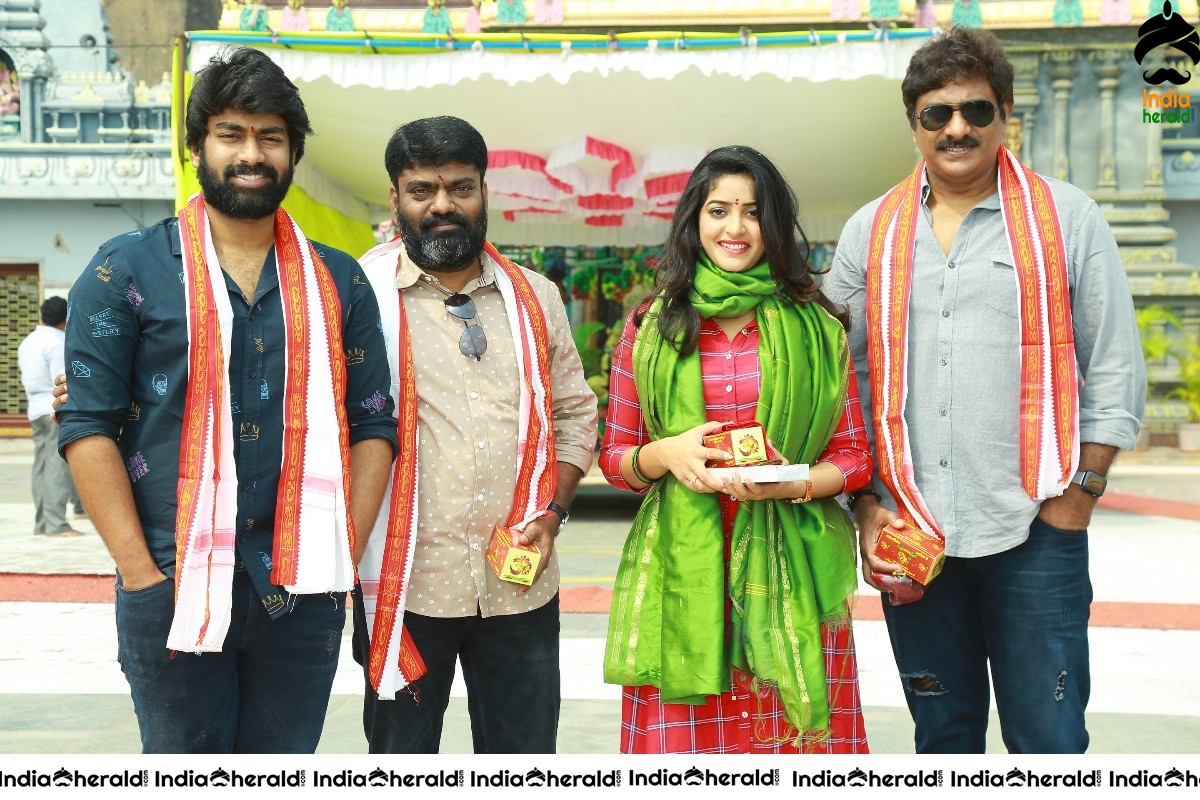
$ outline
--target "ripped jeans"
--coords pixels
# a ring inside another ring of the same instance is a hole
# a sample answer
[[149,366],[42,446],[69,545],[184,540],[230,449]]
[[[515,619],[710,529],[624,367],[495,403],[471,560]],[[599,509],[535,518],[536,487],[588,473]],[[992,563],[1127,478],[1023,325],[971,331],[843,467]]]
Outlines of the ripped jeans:
[[1087,531],[1063,531],[1035,518],[1025,543],[1010,550],[981,558],[948,558],[940,575],[929,584],[924,600],[892,608],[884,595],[884,614],[908,706],[916,726],[916,753],[984,753],[989,707],[989,660],[1004,744],[1010,753],[1084,753],[1089,742],[1083,715],[1091,692],[1087,630],[1092,592],[1088,571]]

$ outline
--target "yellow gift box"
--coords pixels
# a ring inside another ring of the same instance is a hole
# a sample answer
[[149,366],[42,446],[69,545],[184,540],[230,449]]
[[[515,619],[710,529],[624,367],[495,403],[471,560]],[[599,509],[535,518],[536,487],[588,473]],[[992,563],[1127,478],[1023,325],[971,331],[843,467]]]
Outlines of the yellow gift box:
[[502,526],[495,526],[486,554],[486,560],[498,577],[502,580],[528,586],[532,584],[542,557],[540,552],[535,545],[520,545],[518,532]]

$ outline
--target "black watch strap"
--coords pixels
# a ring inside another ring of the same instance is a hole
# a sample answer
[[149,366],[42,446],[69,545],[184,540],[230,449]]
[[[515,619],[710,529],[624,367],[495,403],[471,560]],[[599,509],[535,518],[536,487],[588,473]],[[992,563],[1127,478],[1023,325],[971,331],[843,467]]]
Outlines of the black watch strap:
[[865,488],[857,490],[849,495],[847,499],[847,507],[852,513],[856,505],[864,496],[873,496],[878,502],[881,496],[869,486]]
[[569,518],[569,511],[565,508],[555,502],[551,501],[545,510],[552,512],[558,516],[560,520],[559,526],[565,525]]

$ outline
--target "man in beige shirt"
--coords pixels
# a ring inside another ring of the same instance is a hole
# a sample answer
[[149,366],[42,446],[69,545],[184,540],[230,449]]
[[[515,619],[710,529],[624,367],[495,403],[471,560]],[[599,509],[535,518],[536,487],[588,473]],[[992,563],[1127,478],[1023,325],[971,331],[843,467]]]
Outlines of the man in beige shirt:
[[[461,118],[439,117],[414,121],[399,128],[388,143],[384,159],[392,182],[391,202],[402,240],[375,248],[360,260],[379,299],[398,413],[403,421],[406,398],[416,413],[416,435],[401,422],[401,457],[396,461],[391,525],[382,516],[360,567],[363,593],[355,605],[355,656],[368,670],[363,724],[371,752],[436,753],[457,660],[462,662],[476,752],[546,753],[555,751],[559,704],[558,566],[553,547],[578,483],[592,463],[597,419],[596,397],[587,385],[558,288],[543,276],[504,262],[485,239],[487,223],[486,146],[480,134]],[[536,579],[529,588],[499,580],[485,558],[494,526],[526,522],[521,542],[536,544],[542,555]],[[388,602],[404,607],[403,626],[427,672],[410,683],[398,634],[388,650]],[[517,477],[521,473],[555,471],[557,487]],[[540,448],[535,441],[538,407],[552,417]],[[415,464],[405,465],[406,432],[416,452]],[[372,678],[371,655],[385,672]],[[413,519],[407,526],[397,521],[410,508]],[[537,387],[547,390],[539,407]],[[544,336],[535,335],[544,320]]]

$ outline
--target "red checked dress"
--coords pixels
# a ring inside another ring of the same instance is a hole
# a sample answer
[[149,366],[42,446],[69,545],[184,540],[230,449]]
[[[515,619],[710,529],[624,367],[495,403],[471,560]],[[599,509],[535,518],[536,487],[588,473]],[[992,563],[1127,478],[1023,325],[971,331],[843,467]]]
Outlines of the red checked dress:
[[[774,689],[764,686],[752,692],[750,675],[735,669],[730,690],[698,706],[660,703],[658,689],[649,685],[623,688],[621,753],[793,753],[868,753],[857,679],[857,669],[851,632],[847,627],[836,630],[822,627],[831,719],[828,738],[803,740],[799,749],[791,745],[796,733],[783,721],[783,708]],[[724,422],[753,421],[759,394],[758,327],[753,320],[730,341],[713,320],[702,320],[698,344],[708,420]],[[632,349],[636,328],[628,321],[613,358],[606,428],[600,456],[601,469],[612,486],[632,490],[620,473],[620,459],[629,448],[648,442],[632,368]],[[845,410],[834,436],[818,460],[838,465],[846,477],[845,492],[867,485],[871,464],[855,379],[851,373]],[[726,494],[720,496],[728,559],[729,539],[737,507]]]

